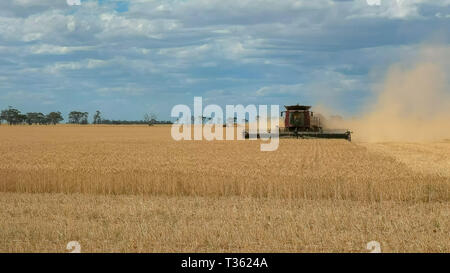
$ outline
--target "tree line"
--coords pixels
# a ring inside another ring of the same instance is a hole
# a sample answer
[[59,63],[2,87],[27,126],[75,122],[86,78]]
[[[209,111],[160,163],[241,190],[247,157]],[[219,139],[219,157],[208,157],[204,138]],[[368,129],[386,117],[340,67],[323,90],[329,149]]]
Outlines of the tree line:
[[[16,125],[27,124],[31,125],[35,124],[42,125],[56,125],[65,119],[62,116],[61,112],[52,112],[45,114],[38,112],[29,112],[23,115],[21,111],[10,106],[6,109],[0,112],[0,124],[4,121],[10,125]],[[144,114],[144,120],[133,121],[123,120],[113,120],[103,119],[99,110],[94,115],[92,124],[126,124],[146,124],[150,126],[157,124],[170,124],[173,122],[167,121],[158,121],[155,114]],[[68,115],[68,124],[89,124],[88,118],[89,114],[88,112],[72,111]]]
[[8,107],[10,108],[0,111],[0,123],[5,120],[9,125],[28,124],[30,125],[35,124],[43,125],[56,124],[60,123],[63,119],[63,118],[60,112],[51,112],[46,115],[42,113],[38,112],[30,112],[23,115],[19,110],[12,107]]

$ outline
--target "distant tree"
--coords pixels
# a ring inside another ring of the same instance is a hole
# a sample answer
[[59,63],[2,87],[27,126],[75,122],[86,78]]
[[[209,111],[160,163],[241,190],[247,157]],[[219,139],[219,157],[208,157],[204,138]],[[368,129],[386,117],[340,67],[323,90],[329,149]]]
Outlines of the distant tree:
[[6,121],[8,124],[13,125],[19,124],[24,122],[24,115],[21,115],[21,112],[18,110],[9,106],[9,108],[5,110],[2,110],[0,114],[1,119]]
[[47,123],[46,116],[42,113],[37,113],[37,124],[42,125],[48,124]]
[[0,124],[3,120],[4,121],[8,123],[8,115],[7,110],[2,110],[0,114]]
[[68,122],[72,124],[88,124],[88,113],[86,112],[73,111],[69,113],[69,120]]
[[83,112],[81,118],[81,124],[88,124],[88,112]]
[[70,111],[68,118],[68,122],[72,124],[79,124],[81,119],[81,112],[76,111],[72,111],[71,113]]
[[7,117],[6,110],[2,110],[0,113],[0,125],[4,120],[5,122]]
[[17,119],[17,123],[15,124],[21,124],[25,123],[27,116],[23,114],[18,114]]
[[157,115],[153,113],[146,113],[144,116],[144,120],[149,126],[153,126],[154,124],[158,123],[157,120]]
[[24,122],[30,125],[34,124],[45,125],[51,124],[55,124],[59,123],[63,119],[60,112],[52,112],[47,115],[42,114],[44,113],[36,112],[30,112],[25,115],[24,116]]
[[46,117],[49,123],[53,124],[54,125],[58,124],[60,122],[64,119],[61,114],[60,112],[50,112]]
[[101,118],[101,112],[97,110],[93,118],[93,124],[101,124],[102,119]]
[[39,123],[38,122],[38,113],[30,112],[26,114],[26,123],[30,125],[35,124]]
[[10,107],[8,110],[8,117],[10,125],[15,125],[20,123],[21,115],[19,110],[15,109]]

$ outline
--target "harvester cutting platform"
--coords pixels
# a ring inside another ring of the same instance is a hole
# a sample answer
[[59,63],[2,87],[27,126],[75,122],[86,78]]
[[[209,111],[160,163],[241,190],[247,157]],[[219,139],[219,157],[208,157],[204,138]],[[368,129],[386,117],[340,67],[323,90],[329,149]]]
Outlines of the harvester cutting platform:
[[[284,123],[279,129],[279,138],[317,138],[340,139],[345,139],[351,142],[351,132],[346,129],[324,129],[323,126],[320,115],[316,115],[310,110],[311,106],[306,106],[296,104],[298,105],[285,106],[286,110],[281,113]],[[248,131],[244,134],[248,138],[249,136]]]

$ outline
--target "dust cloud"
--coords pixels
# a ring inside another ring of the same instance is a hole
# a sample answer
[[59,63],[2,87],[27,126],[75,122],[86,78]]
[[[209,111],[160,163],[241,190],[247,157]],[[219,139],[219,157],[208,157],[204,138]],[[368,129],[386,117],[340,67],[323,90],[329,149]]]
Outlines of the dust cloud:
[[389,68],[383,81],[376,93],[375,102],[365,107],[366,111],[359,116],[351,119],[328,119],[330,127],[345,127],[353,131],[353,139],[370,142],[403,141],[417,142],[450,139],[450,100],[449,73],[450,47],[425,47],[420,50],[419,57],[414,61],[408,60],[403,63],[395,64]]

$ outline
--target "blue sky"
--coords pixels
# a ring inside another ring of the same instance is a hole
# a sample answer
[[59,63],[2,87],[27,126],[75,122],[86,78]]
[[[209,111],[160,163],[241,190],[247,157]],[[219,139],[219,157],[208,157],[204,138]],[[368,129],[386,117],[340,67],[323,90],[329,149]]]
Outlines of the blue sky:
[[378,84],[389,66],[393,63],[414,58],[423,43],[431,41],[449,46],[450,0],[381,0],[380,5],[368,5],[367,0],[316,0],[188,0],[82,1],[80,6],[69,6],[65,0],[13,0],[0,2],[0,107],[15,106],[24,112],[37,111],[61,111],[65,115],[72,110],[94,112],[99,109],[107,119],[142,119],[145,112],[157,113],[160,119],[169,119],[171,108],[176,104],[193,104],[193,96],[203,96],[205,103],[224,104],[285,104],[299,103],[330,106],[345,115],[357,114],[373,97],[372,89]]

